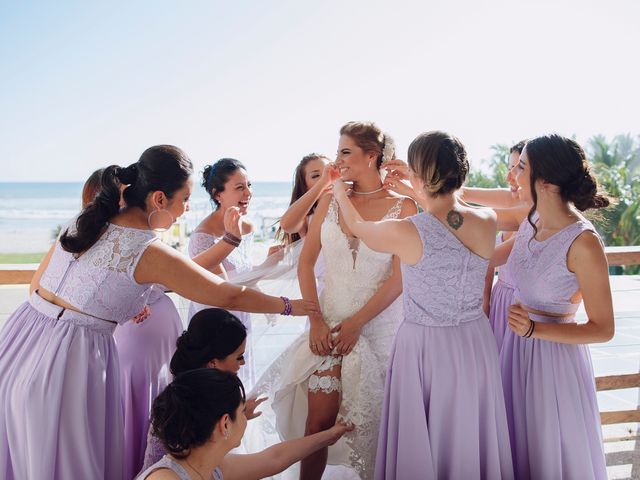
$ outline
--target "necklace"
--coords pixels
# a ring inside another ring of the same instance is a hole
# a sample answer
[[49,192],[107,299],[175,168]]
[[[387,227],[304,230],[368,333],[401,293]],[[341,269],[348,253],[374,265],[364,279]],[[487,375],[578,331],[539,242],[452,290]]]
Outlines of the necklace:
[[189,467],[194,471],[195,471],[198,476],[199,476],[201,480],[205,480],[204,478],[197,469],[194,468],[189,462],[187,458],[184,459],[184,460]]
[[360,192],[353,190],[352,191],[353,194],[360,195],[371,195],[379,192],[385,189],[384,188],[382,185],[381,187],[375,190],[367,192]]

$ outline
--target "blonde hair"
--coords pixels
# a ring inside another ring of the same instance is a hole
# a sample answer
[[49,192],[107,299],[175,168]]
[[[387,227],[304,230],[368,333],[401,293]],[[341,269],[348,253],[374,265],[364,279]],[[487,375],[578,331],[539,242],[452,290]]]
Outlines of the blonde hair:
[[421,134],[413,140],[408,151],[408,162],[410,167],[423,182],[425,190],[431,196],[446,194],[459,189],[465,181],[469,168],[466,151],[461,141],[456,137],[441,131],[429,131]]
[[353,139],[357,146],[362,149],[365,153],[376,153],[376,158],[377,166],[380,167],[382,163],[383,152],[385,141],[385,136],[381,129],[373,122],[356,122],[352,121],[347,123],[340,128],[340,135],[346,135]]

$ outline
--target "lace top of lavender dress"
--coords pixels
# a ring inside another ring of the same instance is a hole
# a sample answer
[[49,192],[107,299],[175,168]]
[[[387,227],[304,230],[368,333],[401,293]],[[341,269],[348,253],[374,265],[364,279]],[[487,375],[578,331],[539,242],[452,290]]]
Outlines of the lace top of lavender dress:
[[[227,273],[233,271],[237,273],[243,273],[249,271],[253,268],[252,259],[252,248],[254,232],[243,235],[241,244],[230,253],[222,262]],[[205,232],[192,232],[189,239],[188,252],[191,258],[195,257],[217,243],[222,238]]]
[[[40,285],[82,312],[101,319],[119,323],[125,323],[141,311],[147,302],[152,284],[138,284],[134,278],[134,273],[139,260],[147,247],[157,239],[155,232],[109,224],[100,238],[88,250],[78,257],[64,250],[58,240],[49,263],[40,280]],[[76,224],[72,221],[70,229]]]
[[568,252],[575,239],[585,231],[595,232],[593,225],[584,218],[569,225],[555,234],[543,241],[539,241],[534,238],[534,229],[526,218],[518,230],[513,248],[507,263],[516,286],[516,298],[524,305],[533,309],[560,315],[570,315],[576,313],[580,303],[572,303],[571,298],[578,291],[579,287],[575,274],[568,269],[566,261]]
[[482,308],[484,281],[489,261],[472,252],[441,222],[429,212],[424,212],[409,218],[419,232],[423,245],[423,257],[414,265],[402,264],[403,292],[405,315],[405,321],[430,326],[455,326],[463,322],[473,321],[485,317]]

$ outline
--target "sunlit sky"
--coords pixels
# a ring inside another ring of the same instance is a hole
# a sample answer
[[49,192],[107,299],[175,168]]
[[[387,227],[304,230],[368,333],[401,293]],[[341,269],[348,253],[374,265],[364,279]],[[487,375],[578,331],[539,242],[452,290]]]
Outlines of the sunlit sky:
[[189,154],[198,169],[224,155],[239,158],[247,165],[253,180],[291,180],[294,165],[308,152],[335,153],[340,125],[350,120],[373,120],[395,137],[401,159],[412,139],[423,130],[442,129],[458,135],[466,145],[474,167],[490,155],[490,146],[554,130],[583,142],[592,134],[640,133],[640,26],[640,2],[634,0],[438,1],[407,2],[345,1],[168,1],[86,2],[17,0],[0,4],[0,181],[81,181],[95,168],[115,163],[125,165],[134,162],[146,147],[160,143],[177,144]]

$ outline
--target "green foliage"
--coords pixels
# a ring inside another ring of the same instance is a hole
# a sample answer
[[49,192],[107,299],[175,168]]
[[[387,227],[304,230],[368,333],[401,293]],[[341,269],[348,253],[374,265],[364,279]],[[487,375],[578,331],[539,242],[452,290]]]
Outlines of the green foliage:
[[0,264],[25,264],[40,263],[45,256],[46,252],[40,252],[38,253],[0,253]]
[[508,160],[510,147],[505,144],[496,144],[491,146],[492,152],[491,156],[486,163],[490,166],[491,173],[487,174],[480,170],[471,170],[464,185],[471,187],[488,188],[502,187],[503,188],[508,186],[506,179],[508,168]]
[[[640,245],[640,137],[625,134],[618,135],[609,142],[603,135],[597,135],[590,138],[585,147],[588,158],[603,190],[614,198],[614,204],[604,211],[602,217],[594,221],[596,227],[603,237],[606,245],[617,246]],[[626,266],[623,273],[634,274],[640,273],[640,266]]]

